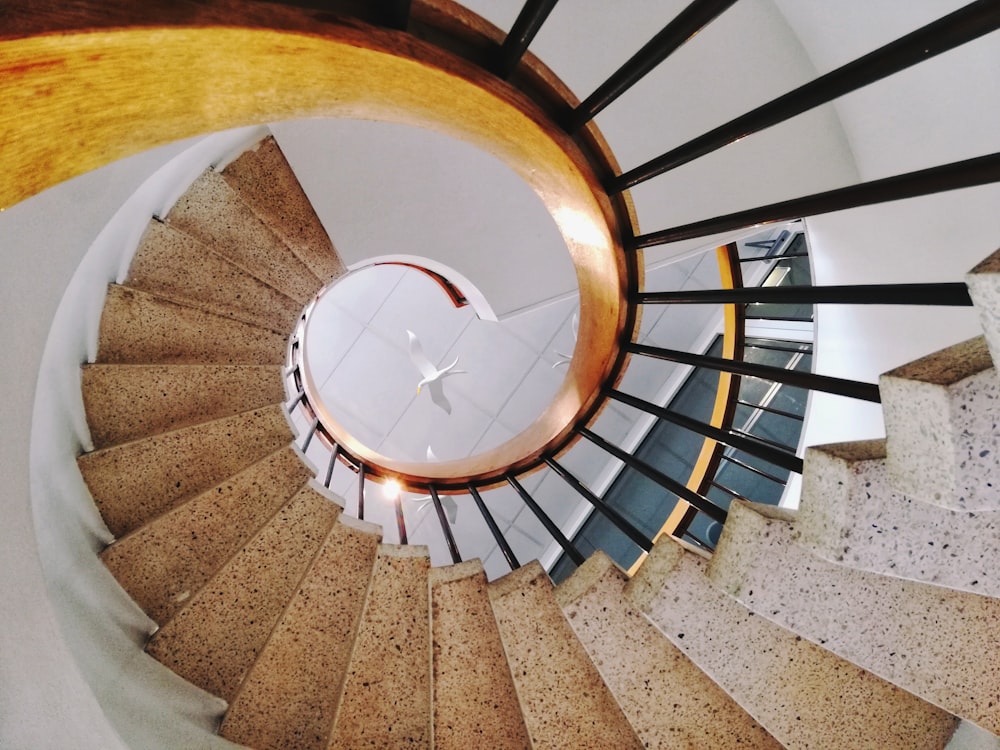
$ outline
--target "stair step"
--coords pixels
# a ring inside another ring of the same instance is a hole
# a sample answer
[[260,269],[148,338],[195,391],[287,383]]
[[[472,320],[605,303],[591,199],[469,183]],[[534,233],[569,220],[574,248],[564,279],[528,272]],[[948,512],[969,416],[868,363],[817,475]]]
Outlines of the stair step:
[[488,586],[482,563],[478,560],[471,560],[456,565],[431,569],[429,576],[431,595],[434,697],[433,716],[435,750],[462,750],[475,747],[509,750],[531,747],[499,632],[489,599]]
[[964,279],[979,316],[981,327],[984,332],[987,344],[995,361],[1000,361],[1000,249],[978,264],[967,274]]
[[322,283],[326,284],[345,273],[345,269],[313,207],[273,136],[269,136],[228,165],[221,174],[228,184],[263,222],[292,250]]
[[1000,597],[1000,579],[996,556],[1000,541],[1000,512],[961,512],[918,501],[893,491],[886,467],[886,441],[871,440],[809,448],[806,454],[801,505],[795,523],[798,542],[826,560],[885,575],[914,580],[988,596]]
[[727,523],[708,572],[714,584],[754,612],[926,700],[995,733],[1000,733],[1000,654],[996,647],[995,629],[1000,619],[1000,600],[856,570],[821,560],[793,541],[794,531],[787,512],[739,501],[732,504]]
[[281,404],[266,407],[100,450],[78,457],[78,465],[108,529],[117,537],[142,525],[150,519],[183,501],[204,491],[291,442],[292,435]]
[[84,365],[82,372],[82,390],[87,419],[95,449],[99,449],[186,427],[281,402],[285,397],[280,366],[172,365]]
[[118,581],[152,619],[163,625],[299,490],[312,476],[293,448],[284,447],[157,518],[111,545],[101,555],[103,561]]
[[97,362],[113,364],[246,364],[259,365],[284,363],[287,336],[180,304],[148,293],[117,285],[110,285],[101,320]]
[[162,222],[153,220],[148,226],[130,267],[126,283],[129,287],[157,294],[163,297],[219,315],[287,334],[292,331],[301,313],[303,305],[262,282],[194,238]]
[[166,219],[167,223],[197,239],[265,283],[302,304],[307,302],[322,288],[322,283],[292,251],[239,197],[220,174],[209,169],[194,182],[173,207]]
[[705,577],[706,562],[666,537],[656,545],[626,589],[633,602],[674,644],[784,746],[791,749],[839,746],[907,750],[944,748],[957,722],[952,716],[754,613],[714,586]]
[[299,588],[225,716],[220,733],[232,741],[252,746],[258,750],[326,750],[359,622],[371,579],[381,531],[377,526],[341,516],[331,531]]
[[536,560],[489,584],[489,593],[528,731],[534,747],[597,748],[639,748],[643,746],[564,616],[555,597],[551,580]]
[[888,449],[888,467],[893,484],[899,492],[913,498],[961,511],[1000,510],[1000,484],[994,477],[1000,450],[1000,383],[984,338],[978,337],[945,349],[886,373],[880,379]]
[[148,653],[182,677],[207,691],[228,701],[232,700],[244,678],[260,653],[340,512],[338,505],[307,486],[302,489],[168,622],[153,637],[147,647]]
[[378,548],[371,584],[354,647],[329,745],[330,750],[354,750],[365,747],[389,750],[393,748],[431,748],[430,620],[428,582],[429,557],[426,547],[415,545],[403,546],[381,544]]
[[624,591],[628,578],[604,552],[597,552],[556,589],[556,595],[569,622],[646,747],[724,748],[733,747],[779,750],[782,746],[758,724],[730,697],[665,637],[631,603]]

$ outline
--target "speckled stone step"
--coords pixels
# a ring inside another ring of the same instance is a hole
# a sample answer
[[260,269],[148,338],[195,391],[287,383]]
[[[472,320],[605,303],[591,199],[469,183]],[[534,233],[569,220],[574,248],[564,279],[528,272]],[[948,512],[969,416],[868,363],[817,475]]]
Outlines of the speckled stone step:
[[984,338],[979,337],[945,349],[886,373],[879,379],[887,438],[889,473],[894,486],[900,492],[912,498],[963,511],[1000,510],[1000,482],[996,477],[1000,448],[1000,383]]
[[996,632],[1000,617],[1000,600],[856,570],[819,559],[794,542],[790,512],[740,501],[732,504],[727,523],[709,568],[711,581],[753,612],[784,627],[892,683],[994,733],[1000,733],[1000,652]]
[[110,285],[101,319],[97,359],[99,363],[120,364],[270,364],[283,365],[287,336],[170,301],[152,294],[117,285]]
[[233,701],[222,723],[220,734],[233,741],[251,746],[258,750],[325,750],[341,692],[359,622],[371,580],[377,548],[381,538],[380,527],[342,515],[331,531],[287,609]]
[[489,584],[489,593],[528,731],[534,747],[573,748],[642,748],[643,744],[634,731],[564,616],[555,597],[551,580],[536,560]]
[[102,560],[123,587],[151,618],[162,626],[251,538],[265,525],[268,521],[311,477],[311,473],[291,447],[284,447],[185,502],[117,541],[101,553]]
[[302,304],[267,285],[189,235],[154,219],[145,232],[131,264],[125,284],[132,288],[150,292],[183,304],[286,334],[291,332],[302,310]]
[[107,365],[95,364],[82,367],[82,390],[87,419],[94,447],[98,449],[236,414],[243,411],[260,408],[283,401],[285,397],[280,366],[172,365]]
[[956,724],[954,717],[752,612],[709,582],[705,575],[706,561],[666,538],[659,542],[625,590],[636,606],[680,649],[783,745],[791,749],[843,747],[912,750],[938,750],[945,746]]
[[429,559],[427,548],[419,545],[380,545],[369,591],[344,684],[344,689],[328,746],[335,750],[356,750],[370,748],[381,750],[431,748],[430,614],[428,581]]
[[884,439],[822,446],[806,450],[801,507],[795,521],[796,540],[821,558],[855,568],[1000,598],[1000,512],[961,512],[922,502],[893,491],[886,468],[886,447]]
[[108,529],[118,538],[186,499],[206,490],[291,442],[292,434],[281,405],[277,404],[85,454],[79,457],[78,465]]
[[779,750],[782,746],[642,615],[625,595],[624,590],[628,578],[605,553],[599,552],[593,555],[565,581],[556,588],[556,595],[570,624],[588,652],[645,747],[723,748],[732,747]]
[[476,747],[486,747],[498,750],[517,750],[531,747],[500,636],[490,603],[485,573],[480,560],[471,560],[455,565],[431,569],[429,576],[431,595],[434,698],[433,715],[435,750],[463,750]]
[[147,647],[150,654],[185,679],[221,698],[231,702],[247,673],[256,660],[340,513],[338,505],[307,486],[299,491],[181,610],[154,635]]
[[981,262],[966,275],[964,280],[977,310],[986,341],[995,361],[1000,361],[1000,249]]
[[345,269],[314,209],[275,140],[269,136],[228,165],[221,174],[229,185],[252,210],[283,241],[324,284],[343,274]]
[[304,304],[322,287],[322,283],[277,235],[259,219],[218,173],[208,170],[192,184],[170,211],[166,219],[168,224],[194,237],[251,274],[287,296]]

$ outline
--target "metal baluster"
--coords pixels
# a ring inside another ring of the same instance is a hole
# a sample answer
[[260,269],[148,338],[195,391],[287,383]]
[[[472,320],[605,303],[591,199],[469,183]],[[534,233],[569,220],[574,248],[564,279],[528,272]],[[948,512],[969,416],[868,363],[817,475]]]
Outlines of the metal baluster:
[[754,439],[735,434],[732,430],[724,430],[616,390],[609,389],[604,392],[609,397],[639,409],[659,418],[666,420],[723,444],[740,450],[775,465],[802,474],[803,464],[802,460],[786,449],[777,450]]
[[439,520],[453,563],[457,563],[462,562],[462,558],[454,537],[437,491],[434,486],[430,486],[429,490],[433,504]]
[[506,480],[514,489],[528,508],[529,508],[564,551],[577,566],[582,565],[585,560],[583,556],[543,510],[512,475],[506,475]]
[[635,544],[645,551],[651,551],[654,542],[640,531],[614,508],[608,504],[580,482],[577,478],[552,458],[545,459],[546,464],[569,484],[577,493],[581,495]]
[[554,7],[558,0],[527,0],[514,23],[510,31],[502,44],[497,56],[496,73],[502,78],[508,78],[512,73],[523,56],[531,42]]
[[357,498],[358,502],[358,509],[357,516],[359,520],[364,520],[364,504],[365,482],[366,469],[364,463],[358,463],[358,494]]
[[688,502],[714,519],[721,522],[725,521],[727,514],[725,510],[716,505],[709,499],[691,490],[676,480],[666,475],[627,452],[605,440],[586,428],[581,428],[579,433],[597,445],[623,462],[628,466],[642,474],[673,494]]
[[834,286],[801,286],[745,287],[734,289],[668,291],[639,293],[636,300],[642,304],[733,304],[756,303],[779,304],[855,304],[973,306],[965,283],[949,283],[854,285]]
[[399,544],[403,545],[408,544],[406,527],[402,503],[402,496],[401,492],[397,492],[394,499],[395,515],[399,539]]
[[811,390],[821,391],[878,403],[880,399],[878,385],[770,366],[697,354],[675,350],[629,343],[622,348],[629,352],[694,366],[759,378]]
[[568,132],[573,133],[603,110],[729,7],[734,4],[735,0],[694,0],[599,87],[582,103],[572,111],[568,118],[566,128]]
[[325,487],[329,489],[336,462],[340,452],[340,445],[334,442],[332,449],[331,454],[326,473],[324,484]]
[[[609,192],[619,192],[686,163],[735,141],[779,123],[850,92],[886,77],[1000,28],[1000,5],[994,0],[979,0],[964,7],[814,80],[625,173],[611,181],[608,187]],[[796,216],[804,216],[816,213],[803,211]]]
[[301,449],[304,454],[306,452],[316,432],[319,425],[319,417],[315,416],[312,421],[308,430]]
[[503,555],[508,564],[512,570],[519,568],[520,564],[506,540],[503,536],[492,515],[474,486],[469,485],[468,489]]
[[970,159],[792,199],[666,229],[632,238],[627,247],[633,250],[740,229],[760,224],[767,224],[864,206],[975,186],[1000,181],[1000,152]]

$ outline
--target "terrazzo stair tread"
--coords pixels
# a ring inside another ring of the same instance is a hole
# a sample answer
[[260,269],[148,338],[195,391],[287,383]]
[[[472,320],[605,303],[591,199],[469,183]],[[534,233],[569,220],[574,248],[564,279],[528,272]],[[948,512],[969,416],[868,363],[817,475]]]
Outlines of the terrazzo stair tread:
[[964,279],[979,316],[981,327],[984,332],[986,341],[995,361],[1000,361],[1000,249],[982,261],[967,274]]
[[637,574],[626,586],[626,594],[637,608],[678,648],[785,747],[792,749],[824,750],[833,747],[936,750],[945,747],[957,721],[954,717],[780,626],[758,616],[710,583],[705,574],[707,562],[666,538],[656,545]]
[[731,747],[779,750],[783,746],[776,740],[646,619],[627,598],[624,591],[628,578],[604,552],[597,552],[556,589],[556,595],[570,624],[645,746],[655,748],[701,748],[708,750]]
[[794,542],[792,524],[772,508],[735,501],[707,573],[717,587],[757,614],[953,714],[969,720],[996,734],[1000,734],[1000,651],[995,633],[1000,617],[1000,600],[856,570],[819,559]]
[[319,492],[307,486],[298,491],[240,551],[152,637],[146,649],[148,653],[186,680],[227,701],[232,700],[249,669],[253,665],[340,513],[340,507]]
[[208,489],[135,530],[104,550],[101,555],[104,563],[123,587],[153,620],[163,626],[233,555],[269,521],[312,476],[293,448],[283,447],[215,486]]
[[475,559],[451,566],[432,568],[429,575],[431,598],[434,702],[433,706],[434,750],[463,750],[476,747],[510,750],[531,747],[503,646],[490,602],[486,577],[481,561]]
[[343,274],[346,270],[318,216],[273,136],[268,136],[227,166],[221,173],[222,177],[259,218],[284,242],[324,285]]
[[961,511],[1000,510],[1000,484],[994,477],[1000,450],[1000,384],[984,337],[978,337],[947,348],[882,375],[880,385],[887,440],[889,474],[897,491],[915,499]]
[[308,302],[319,290],[323,284],[277,235],[259,219],[219,173],[208,170],[195,181],[173,207],[166,218],[167,223],[197,239],[265,283],[302,304]]
[[381,544],[378,548],[372,579],[346,676],[328,747],[337,750],[412,748],[430,748],[432,744],[431,713],[431,663],[429,594],[427,578],[430,563],[426,547],[417,545],[402,546]]
[[262,282],[194,238],[162,222],[154,220],[148,226],[133,260],[125,283],[132,288],[150,292],[179,303],[286,334],[293,330],[303,305]]
[[1000,580],[997,552],[1000,547],[1000,512],[961,512],[918,501],[893,491],[886,469],[886,447],[884,439],[812,447],[806,451],[801,504],[795,524],[796,540],[819,557],[851,567],[993,597],[1000,597]]
[[665,537],[652,551],[639,571],[625,587],[625,594],[665,636],[786,748],[824,750],[829,747],[922,749],[943,748],[954,730],[956,718],[754,613],[713,586],[704,575],[708,563]]
[[370,582],[381,533],[380,527],[343,516],[333,527],[289,605],[231,705],[222,723],[220,734],[232,741],[252,746],[257,750],[325,750]]
[[85,454],[78,458],[78,466],[108,529],[118,538],[181,502],[206,490],[291,442],[292,434],[281,404],[264,407]]
[[285,397],[281,368],[273,365],[115,365],[93,364],[82,367],[82,391],[87,420],[95,448],[99,449],[186,427],[281,402]]
[[524,720],[534,748],[642,748],[642,744],[563,614],[555,597],[551,580],[536,560],[489,584],[490,598],[519,699]]
[[107,364],[227,364],[282,365],[285,359],[286,335],[183,305],[146,292],[112,284],[109,288],[101,318],[97,362]]

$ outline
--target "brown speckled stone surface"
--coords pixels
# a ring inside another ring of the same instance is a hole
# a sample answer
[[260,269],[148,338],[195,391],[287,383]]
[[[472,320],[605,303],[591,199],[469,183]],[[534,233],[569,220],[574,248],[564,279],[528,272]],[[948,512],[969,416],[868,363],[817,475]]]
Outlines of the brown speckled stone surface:
[[286,398],[279,366],[166,365],[85,365],[82,370],[82,389],[87,418],[94,446],[98,449],[282,402]]
[[888,468],[892,482],[898,491],[913,498],[963,511],[1000,510],[1000,484],[995,477],[1000,448],[1000,384],[984,339],[979,337],[947,348],[885,374],[879,379],[887,438]]
[[616,749],[639,748],[643,746],[564,616],[555,598],[551,581],[536,560],[489,584],[489,593],[518,694],[526,725],[534,747]]
[[291,332],[301,312],[302,305],[265,284],[190,236],[154,219],[149,225],[135,254],[125,284],[130,287],[147,291],[183,304],[287,334]]
[[568,620],[647,748],[728,748],[732,747],[780,750],[781,745],[773,738],[651,624],[625,597],[624,588],[627,578],[604,553],[597,552],[556,590]]
[[815,557],[792,540],[792,524],[763,515],[766,508],[739,501],[732,504],[725,529],[708,570],[713,583],[755,613],[782,626],[898,686],[995,733],[1000,730],[1000,643],[995,631],[1000,620],[1000,600],[879,575],[832,564]]
[[355,644],[329,746],[338,750],[412,748],[431,748],[430,612],[427,577],[429,562],[426,546],[380,545],[368,597]]
[[939,750],[945,746],[955,726],[956,719],[812,643],[756,615],[711,584],[703,573],[708,563],[665,538],[658,543],[643,566],[627,587],[627,592],[662,633],[787,748],[818,750],[833,748],[870,748],[908,750]]
[[265,283],[303,305],[322,287],[322,283],[282,240],[265,225],[228,185],[221,175],[210,170],[196,180],[174,206],[166,218],[167,223],[194,237]]
[[226,561],[242,547],[311,477],[311,473],[291,447],[284,447],[119,540],[102,553],[102,560],[132,597],[161,626],[194,595]]
[[178,304],[151,294],[117,285],[110,285],[101,320],[97,360],[102,363],[163,364],[284,364],[287,336],[275,332]]
[[796,540],[823,559],[894,577],[910,579],[1000,598],[1000,511],[962,512],[915,500],[893,491],[886,468],[885,440],[812,447],[806,451],[802,499],[795,526]]
[[479,559],[456,565],[431,569],[430,573],[434,683],[434,746],[436,750],[461,750],[478,747],[513,750],[531,747],[521,714],[518,700],[489,600],[486,577]]
[[326,748],[371,577],[380,534],[373,526],[367,531],[338,522],[333,528],[282,618],[227,713],[220,731],[224,737],[260,750],[322,750]]
[[290,442],[292,435],[281,405],[274,405],[101,450],[80,456],[78,465],[107,526],[115,536],[121,536],[184,500],[212,487]]
[[150,654],[184,678],[213,694],[231,701],[240,684],[260,653],[338,516],[341,508],[308,487],[301,490],[190,600],[188,604],[157,632],[146,648]]
[[223,169],[222,176],[248,206],[281,238],[324,284],[343,274],[345,269],[324,228],[274,138],[269,136]]

